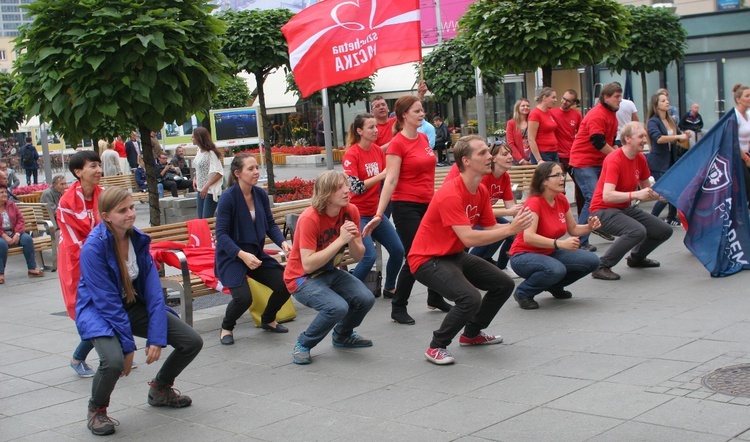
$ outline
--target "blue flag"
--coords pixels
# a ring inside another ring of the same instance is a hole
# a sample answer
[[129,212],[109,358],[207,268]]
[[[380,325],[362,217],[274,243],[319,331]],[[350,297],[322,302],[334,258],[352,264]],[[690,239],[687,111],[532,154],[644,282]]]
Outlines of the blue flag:
[[733,109],[724,115],[708,133],[668,170],[654,186],[655,191],[683,212],[689,226],[684,240],[687,247],[709,271],[713,277],[723,277],[750,268],[750,228],[748,221],[748,203],[745,191],[743,164],[740,157],[737,120]]

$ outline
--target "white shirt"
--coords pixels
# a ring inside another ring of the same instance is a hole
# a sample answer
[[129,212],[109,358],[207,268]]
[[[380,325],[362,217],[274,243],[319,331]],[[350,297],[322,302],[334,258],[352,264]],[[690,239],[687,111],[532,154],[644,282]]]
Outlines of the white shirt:
[[633,114],[637,113],[637,109],[633,101],[626,99],[622,99],[621,103],[616,115],[618,122],[618,127],[616,140],[620,140],[620,136],[619,134],[623,127],[628,123],[632,121]]
[[737,119],[738,125],[738,133],[740,148],[743,152],[747,153],[750,147],[750,118],[746,115],[742,115],[739,110],[735,106],[735,114]]

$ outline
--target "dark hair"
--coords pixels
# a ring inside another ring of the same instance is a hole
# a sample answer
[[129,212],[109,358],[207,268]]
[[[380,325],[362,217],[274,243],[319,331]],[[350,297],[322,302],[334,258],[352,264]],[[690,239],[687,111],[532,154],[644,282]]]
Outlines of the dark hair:
[[376,95],[375,97],[371,98],[370,102],[371,104],[375,101],[380,100],[385,100],[385,98],[384,97],[380,95]]
[[543,183],[548,177],[555,166],[561,167],[559,163],[555,162],[543,162],[545,163],[538,164],[534,172],[530,185],[530,195],[540,195],[544,192]]
[[370,119],[375,119],[374,115],[367,113],[357,115],[350,125],[347,135],[346,146],[349,147],[355,144],[360,142],[361,136],[357,131],[357,129],[363,129],[364,124],[365,120]]
[[207,129],[201,126],[198,126],[193,131],[193,135],[196,141],[199,148],[204,151],[212,151],[221,161],[222,157],[211,138],[211,137]]
[[571,101],[576,105],[577,105],[581,102],[580,101],[578,98],[578,94],[576,90],[574,89],[569,89],[564,92],[572,94],[574,97],[575,98]]
[[617,82],[613,82],[603,86],[600,94],[599,101],[600,103],[604,103],[605,97],[610,97],[616,93],[622,93],[623,91],[622,87]]
[[69,170],[80,182],[80,177],[76,176],[75,170],[82,170],[87,162],[96,162],[101,163],[101,160],[99,156],[95,151],[89,150],[85,150],[74,153],[70,158],[69,163]]
[[[661,96],[665,96],[668,100],[668,95],[664,92],[658,92],[652,96],[650,101],[647,116],[647,120],[654,116],[659,116],[658,105],[659,100]],[[676,125],[674,121],[670,116],[666,120],[666,128],[673,130],[676,135],[677,129]],[[668,114],[668,110],[666,113]]]
[[241,153],[234,156],[230,166],[230,174],[228,180],[228,187],[230,187],[238,182],[235,173],[237,171],[241,171],[244,166],[244,159],[251,158],[255,159],[254,155],[249,153]]
[[32,142],[32,138],[29,136],[28,135],[25,139],[26,142],[28,143]]
[[494,172],[495,165],[494,158],[500,151],[501,149],[506,151],[512,154],[512,149],[506,142],[502,141],[497,141],[490,147],[490,151],[492,158],[493,156],[493,161],[490,169]]
[[469,142],[476,140],[484,141],[482,137],[478,135],[468,135],[460,138],[456,143],[453,150],[454,154],[455,161],[459,171],[462,172],[464,171],[464,166],[462,160],[465,157],[470,157],[473,153],[474,150]]
[[420,102],[419,98],[415,96],[411,95],[407,95],[399,98],[396,102],[394,106],[394,110],[396,117],[396,124],[394,124],[394,127],[397,132],[403,129],[403,124],[404,120],[403,116],[415,103]]

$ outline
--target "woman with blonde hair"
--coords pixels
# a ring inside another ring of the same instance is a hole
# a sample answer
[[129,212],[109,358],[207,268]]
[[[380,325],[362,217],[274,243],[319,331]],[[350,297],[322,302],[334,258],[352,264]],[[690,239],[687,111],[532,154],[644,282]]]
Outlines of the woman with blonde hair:
[[515,102],[513,113],[513,118],[507,122],[506,129],[506,138],[513,151],[513,156],[515,163],[521,165],[530,164],[530,158],[531,152],[528,139],[528,118],[531,110],[529,100],[525,98],[520,98]]
[[558,145],[555,133],[558,126],[552,112],[548,112],[556,106],[557,100],[556,91],[549,87],[544,87],[540,92],[536,99],[537,105],[529,114],[528,119],[528,137],[529,147],[531,151],[531,164],[537,164],[546,161],[550,161],[559,162],[558,149]]
[[223,169],[222,156],[215,146],[207,129],[203,127],[197,127],[193,130],[192,139],[193,143],[199,147],[198,151],[193,161],[193,166],[195,169],[195,176],[193,179],[193,187],[199,194],[197,198],[197,204],[198,218],[209,218],[214,216],[222,190]]
[[157,269],[149,252],[150,238],[134,226],[136,216],[133,202],[129,191],[118,187],[110,187],[100,193],[98,204],[100,223],[94,227],[81,251],[80,260],[81,275],[76,306],[76,324],[82,339],[91,341],[99,356],[99,365],[92,383],[92,394],[88,404],[88,427],[96,436],[113,434],[119,422],[107,416],[111,394],[119,378],[129,375],[136,346],[134,336],[146,338],[146,363],[150,364],[160,360],[162,348],[169,344],[174,348],[151,382],[147,400],[150,406],[180,408],[191,405],[191,399],[172,388],[175,379],[199,353],[203,343],[201,337],[172,311],[166,307]]

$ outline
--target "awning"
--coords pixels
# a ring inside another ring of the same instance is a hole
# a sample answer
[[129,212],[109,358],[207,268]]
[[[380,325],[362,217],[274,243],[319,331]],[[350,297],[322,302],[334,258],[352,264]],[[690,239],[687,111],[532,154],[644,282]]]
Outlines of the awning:
[[[264,83],[264,94],[267,114],[272,114],[292,113],[296,111],[295,107],[298,101],[298,97],[292,92],[285,93],[286,89],[286,74],[284,69],[277,69],[268,75]],[[253,103],[252,107],[260,107],[259,100],[257,96]],[[253,77],[253,84],[255,83]]]

